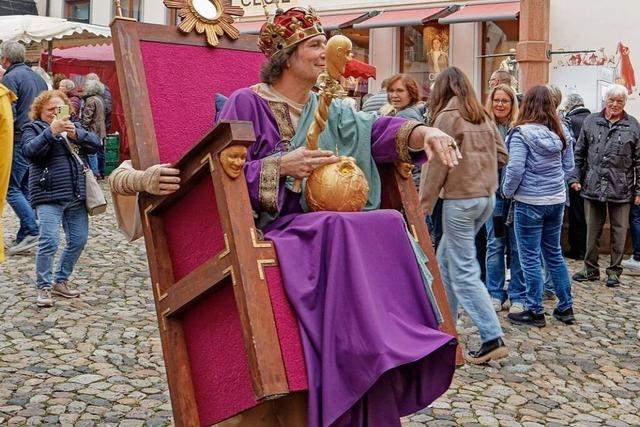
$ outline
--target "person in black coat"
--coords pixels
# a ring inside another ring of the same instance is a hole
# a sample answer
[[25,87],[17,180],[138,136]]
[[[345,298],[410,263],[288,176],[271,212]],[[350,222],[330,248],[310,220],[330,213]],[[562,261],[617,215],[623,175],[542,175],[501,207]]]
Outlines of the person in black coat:
[[21,152],[21,127],[29,121],[28,113],[32,102],[41,92],[47,90],[47,85],[43,79],[24,63],[26,54],[25,47],[18,42],[4,42],[0,47],[0,64],[7,69],[1,82],[18,97],[17,101],[13,105],[13,141],[1,141],[13,145],[13,154],[11,168],[11,175],[7,195],[7,202],[12,208],[19,220],[20,226],[17,232],[14,244],[9,247],[7,253],[13,255],[28,250],[37,244],[38,236],[38,227],[35,214],[28,201],[28,165]]
[[[22,153],[29,162],[29,195],[32,206],[36,209],[40,224],[40,231],[36,261],[36,285],[38,292],[36,303],[41,307],[49,307],[53,305],[52,294],[68,298],[78,297],[80,293],[69,286],[68,279],[86,243],[88,234],[88,215],[85,205],[86,194],[84,173],[86,166],[87,154],[95,153],[101,146],[99,138],[94,134],[83,130],[80,125],[71,122],[68,115],[61,117],[56,115],[59,106],[70,105],[68,98],[61,91],[51,90],[39,95],[32,104],[30,114],[32,121],[22,127]],[[59,244],[59,231],[61,224],[66,234],[66,245],[54,275],[53,272],[53,260]],[[72,154],[70,150],[76,151],[85,164],[81,165]]]
[[[569,207],[568,212],[569,232],[568,236],[569,250],[564,254],[569,258],[579,260],[583,260],[586,252],[586,241],[587,227],[584,212],[584,202],[579,191],[569,188]],[[587,116],[591,114],[590,110],[585,107],[583,98],[577,94],[569,94],[565,103],[565,112],[564,121],[576,141],[579,137],[583,122]]]

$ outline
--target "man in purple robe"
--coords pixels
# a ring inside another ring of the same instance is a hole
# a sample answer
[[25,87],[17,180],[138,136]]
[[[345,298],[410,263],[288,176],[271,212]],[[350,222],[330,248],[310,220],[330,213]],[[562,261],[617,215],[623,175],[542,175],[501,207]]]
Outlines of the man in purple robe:
[[[309,150],[304,147],[305,137],[318,101],[311,89],[325,66],[326,36],[313,9],[294,8],[284,12],[280,11],[261,29],[260,46],[269,59],[261,71],[262,83],[234,92],[220,113],[220,120],[247,120],[254,124],[256,141],[249,149],[244,170],[252,206],[265,238],[274,241],[286,291],[299,319],[309,383],[309,426],[400,426],[400,417],[424,408],[448,389],[455,367],[455,339],[438,330],[439,311],[429,301],[430,288],[425,279],[424,255],[416,252],[401,214],[396,211],[379,209],[380,187],[375,164],[402,162],[421,163],[435,152],[450,166],[456,165],[459,153],[452,138],[436,129],[395,117],[380,117],[357,112],[341,101],[332,102],[326,127],[320,137],[318,150]],[[339,159],[332,150],[337,147],[341,155],[353,155],[367,176],[371,188],[365,212],[351,213],[321,212],[307,213],[300,193],[294,191],[293,180],[307,178],[314,169]]]

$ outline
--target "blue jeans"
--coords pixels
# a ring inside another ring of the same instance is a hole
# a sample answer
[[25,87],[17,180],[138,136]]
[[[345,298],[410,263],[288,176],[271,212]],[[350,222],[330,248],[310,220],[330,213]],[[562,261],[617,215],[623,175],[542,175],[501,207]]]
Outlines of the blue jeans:
[[567,267],[564,260],[560,244],[560,240],[564,210],[564,203],[540,206],[532,205],[520,202],[516,202],[514,218],[515,228],[519,252],[520,263],[523,269],[526,288],[526,307],[534,313],[539,314],[544,312],[542,301],[544,284],[542,274],[542,258],[544,258],[544,265],[551,277],[558,302],[557,309],[563,311],[572,307],[571,284]]
[[97,154],[90,154],[86,156],[88,160],[88,165],[92,171],[96,176],[99,175],[99,169],[98,158]]
[[[48,288],[54,283],[60,283],[68,280],[78,259],[84,248],[88,237],[88,216],[83,199],[70,202],[37,205],[37,213],[40,220],[40,232],[38,252],[36,258],[36,288]],[[54,257],[59,245],[59,234],[61,224],[66,236],[66,245],[60,258],[54,277],[52,271]]]
[[633,257],[636,261],[640,261],[640,205],[631,204],[629,226],[631,233],[632,242],[633,250]]
[[480,277],[480,267],[476,258],[475,237],[478,231],[492,214],[495,201],[494,196],[478,198],[455,200],[443,200],[443,235],[437,250],[437,259],[452,315],[455,322],[458,312],[458,303],[462,306],[479,330],[482,343],[504,336],[496,313],[492,306],[489,294]]
[[[486,285],[489,293],[492,297],[504,302],[508,299],[513,303],[525,303],[525,291],[524,278],[520,263],[518,256],[518,248],[513,227],[506,227],[506,236],[500,237],[495,236],[494,218],[499,221],[506,217],[509,204],[509,200],[497,199],[496,205],[493,215],[486,223],[487,235],[487,248],[486,263],[487,267],[486,280]],[[511,279],[507,290],[505,290],[505,254],[509,251]]]
[[38,227],[35,214],[28,200],[28,165],[22,154],[22,145],[18,143],[13,146],[13,155],[10,178],[7,193],[7,201],[14,211],[20,222],[20,226],[16,236],[16,241],[19,242],[29,235],[38,235]]

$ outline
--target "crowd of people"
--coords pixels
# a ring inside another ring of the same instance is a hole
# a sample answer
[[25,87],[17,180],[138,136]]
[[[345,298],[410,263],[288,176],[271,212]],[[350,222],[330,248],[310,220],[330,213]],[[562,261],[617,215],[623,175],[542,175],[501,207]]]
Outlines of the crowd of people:
[[[623,269],[630,275],[640,274],[640,157],[640,133],[637,120],[624,111],[627,95],[625,87],[614,85],[606,92],[602,111],[593,113],[586,108],[580,94],[570,93],[563,102],[561,90],[551,85],[535,87],[523,94],[515,91],[512,76],[502,69],[494,72],[488,82],[489,93],[483,110],[462,71],[450,66],[438,76],[426,101],[420,97],[418,82],[408,75],[400,74],[384,80],[381,91],[364,100],[362,110],[380,115],[398,115],[432,124],[457,139],[463,156],[460,165],[449,172],[439,166],[437,160],[422,167],[419,189],[452,312],[456,317],[459,303],[478,327],[483,344],[477,361],[504,354],[501,328],[494,314],[508,308],[507,320],[516,325],[546,326],[543,300],[557,300],[552,316],[566,325],[575,322],[570,281],[591,281],[600,279],[598,260],[600,240],[606,216],[610,221],[610,262],[606,270],[605,286],[618,287]],[[563,256],[584,261],[584,268],[570,276]],[[566,214],[569,228],[568,250],[562,254],[561,235]],[[623,262],[626,237],[630,227],[634,254]]]
[[[84,202],[86,195],[84,173],[93,173],[100,178],[104,173],[103,139],[110,122],[111,102],[109,91],[96,74],[85,75],[79,88],[74,81],[61,74],[50,77],[39,67],[29,67],[25,62],[26,48],[18,42],[5,42],[0,47],[0,64],[4,70],[0,86],[1,116],[2,125],[0,129],[2,174],[0,180],[0,215],[6,199],[20,222],[12,242],[7,245],[6,253],[11,256],[27,252],[37,246],[35,265],[37,297],[36,304],[41,307],[53,306],[52,294],[67,298],[77,298],[81,293],[70,284],[69,279],[87,241],[89,222]],[[66,243],[54,272],[54,259],[59,246],[60,227],[65,231]],[[5,247],[4,243],[0,247],[0,261],[4,261]],[[79,155],[85,165],[80,165],[74,157],[74,153]]]
[[[536,93],[517,94],[510,74],[501,70],[494,72],[488,82],[490,91],[483,108],[465,75],[453,66],[442,71],[431,88],[429,100],[422,98],[418,81],[403,73],[383,80],[381,91],[366,98],[360,110],[379,116],[393,116],[432,125],[455,137],[467,159],[448,177],[437,164],[413,168],[413,172],[445,279],[452,267],[456,277],[469,277],[469,286],[475,288],[482,282],[494,313],[508,308],[511,322],[544,324],[539,300],[559,298],[558,317],[572,322],[570,287],[559,243],[565,211],[569,225],[567,257],[584,260],[584,268],[573,275],[575,281],[599,280],[598,246],[607,212],[611,222],[611,261],[606,270],[606,286],[618,286],[623,267],[630,274],[640,274],[640,193],[637,189],[640,127],[635,119],[625,113],[626,91],[615,85],[607,93],[603,110],[592,115],[578,94],[570,94],[561,106],[562,94],[555,87],[538,87]],[[13,108],[11,168],[5,168],[6,200],[21,221],[14,240],[7,246],[7,255],[20,254],[38,245],[39,270],[45,270],[57,247],[57,236],[43,237],[42,198],[59,203],[82,196],[79,170],[68,176],[55,173],[61,156],[73,165],[65,151],[51,150],[43,141],[60,148],[54,141],[70,140],[99,179],[104,173],[104,153],[101,142],[110,126],[111,94],[96,74],[86,75],[80,88],[63,74],[50,77],[39,68],[25,65],[23,46],[10,42],[2,44],[3,100]],[[74,254],[63,258],[54,279],[38,277],[38,288],[46,289],[67,281],[69,273],[62,273],[62,268],[71,271],[86,239],[86,232],[70,231],[66,225],[74,212],[64,207],[54,221],[65,226],[68,240],[77,241],[80,249],[66,248]],[[473,318],[478,312],[478,299],[466,303],[462,288],[456,293],[448,286],[451,301],[459,300]],[[472,219],[470,207],[457,208],[466,218],[458,218],[453,205],[486,197]],[[634,252],[628,260],[622,261],[627,229],[630,225]],[[69,116],[61,119],[51,110],[62,104],[69,105]],[[493,315],[484,315],[475,322],[483,327],[497,323]],[[63,186],[68,196],[51,196]],[[465,223],[467,232],[451,226]],[[466,280],[458,280],[455,285],[460,287]],[[50,305],[48,298],[38,303]],[[486,336],[497,338],[496,331]],[[475,262],[467,257],[473,253]]]

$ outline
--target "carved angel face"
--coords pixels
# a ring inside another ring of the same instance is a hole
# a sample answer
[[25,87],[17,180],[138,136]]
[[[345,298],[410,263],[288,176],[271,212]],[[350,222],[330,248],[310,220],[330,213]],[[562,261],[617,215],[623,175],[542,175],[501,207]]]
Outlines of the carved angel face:
[[233,145],[223,150],[220,154],[220,159],[223,169],[228,176],[234,179],[239,177],[245,163],[247,154],[247,148],[241,145]]

